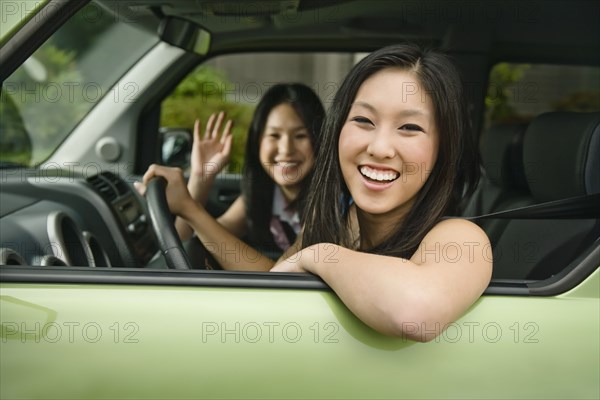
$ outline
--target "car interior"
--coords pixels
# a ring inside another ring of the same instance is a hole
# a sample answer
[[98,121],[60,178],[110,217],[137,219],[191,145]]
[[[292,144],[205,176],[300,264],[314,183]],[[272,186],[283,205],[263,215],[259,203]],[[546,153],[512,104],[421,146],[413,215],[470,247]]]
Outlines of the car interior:
[[[570,198],[585,197],[599,192],[598,137],[600,130],[600,113],[576,113],[554,112],[543,114],[533,119],[526,128],[521,125],[494,127],[482,141],[482,153],[485,177],[470,202],[468,211],[478,215],[482,215]],[[532,215],[532,219],[498,219],[482,220],[480,224],[485,230],[494,246],[494,277],[500,279],[543,280],[560,273],[564,266],[581,254],[599,237],[598,219],[546,219]],[[516,244],[522,245],[522,257],[505,257]]]
[[[244,1],[127,0],[118,2],[100,1],[70,7],[69,13],[81,12],[91,22],[99,12],[132,26],[146,45],[135,57],[146,61],[114,74],[147,76],[150,82],[130,81],[140,85],[132,103],[94,104],[85,118],[73,125],[72,132],[88,131],[76,140],[63,136],[53,155],[23,168],[3,159],[0,224],[0,264],[7,266],[31,266],[34,271],[76,271],[78,266],[109,267],[113,270],[147,269],[152,271],[170,268],[219,269],[195,241],[178,244],[166,227],[172,224],[159,186],[144,200],[131,186],[152,163],[170,162],[160,154],[167,135],[177,126],[162,126],[161,115],[166,100],[195,68],[230,55],[321,53],[363,54],[388,44],[409,41],[444,49],[456,62],[464,80],[472,126],[480,146],[483,176],[475,193],[466,202],[464,216],[483,226],[493,245],[494,277],[487,293],[545,294],[566,291],[594,271],[600,251],[600,105],[600,40],[586,29],[597,30],[599,4],[587,1],[517,2],[485,2],[328,0]],[[542,109],[543,82],[559,86],[560,80],[532,75],[529,84],[511,106],[535,105],[540,108],[521,117],[490,120],[489,91],[493,82],[490,72],[501,63],[591,68],[582,84],[592,95],[584,104]],[[30,55],[14,46],[3,49],[1,75],[3,83],[3,120],[8,121],[9,100],[19,106],[20,92],[12,91],[17,69]],[[219,176],[206,208],[217,217],[239,195],[239,171]],[[81,150],[76,147],[89,147],[86,169],[70,168],[68,162],[84,161],[64,156]],[[57,6],[43,17],[51,20],[47,37],[67,18]],[[42,39],[32,33],[39,19],[26,22],[21,41],[34,44]],[[149,73],[152,57],[161,58],[165,65]],[[189,150],[189,137],[180,136],[179,153]],[[17,145],[13,141],[0,149],[3,155]],[[29,123],[13,121],[10,130]],[[520,216],[502,213],[521,208]],[[9,127],[3,126],[2,136],[8,137]],[[119,170],[119,161],[129,169]],[[102,117],[100,109],[110,110]]]
[[[242,399],[359,399],[600,399],[600,1],[578,0],[21,0],[0,2],[0,399]],[[315,90],[327,111],[348,71],[367,54],[384,46],[406,42],[443,50],[455,62],[463,82],[471,130],[479,149],[481,178],[473,195],[465,195],[461,217],[482,226],[492,246],[475,250],[493,259],[492,279],[482,296],[479,291],[452,319],[453,296],[466,294],[468,285],[448,288],[449,280],[439,279],[426,289],[401,281],[409,296],[378,277],[381,291],[367,285],[371,265],[342,282],[361,289],[360,297],[329,279],[306,273],[222,271],[207,249],[232,257],[245,257],[243,249],[178,239],[165,197],[164,181],[153,180],[143,197],[134,186],[153,162],[180,168],[189,177],[194,120],[206,123],[211,114],[222,110],[234,121],[231,161],[215,180],[205,208],[217,218],[240,194],[246,140],[252,115],[263,92],[277,82],[299,82]],[[381,330],[371,322],[383,313],[392,331]],[[379,301],[384,290],[386,300],[398,296],[393,308]],[[446,286],[442,295],[436,290],[439,282]]]

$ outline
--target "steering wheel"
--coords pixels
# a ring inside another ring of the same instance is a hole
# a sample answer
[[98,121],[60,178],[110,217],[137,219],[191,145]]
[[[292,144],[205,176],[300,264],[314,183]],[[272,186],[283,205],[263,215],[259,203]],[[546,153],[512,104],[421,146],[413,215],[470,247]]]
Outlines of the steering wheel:
[[[191,265],[175,227],[173,221],[168,205],[165,192],[167,181],[161,177],[155,177],[148,183],[145,196],[147,201],[150,219],[158,240],[160,250],[166,260],[168,268],[173,269],[191,269]],[[203,246],[198,251],[201,253],[199,257],[200,262],[199,265],[205,267],[206,250]]]

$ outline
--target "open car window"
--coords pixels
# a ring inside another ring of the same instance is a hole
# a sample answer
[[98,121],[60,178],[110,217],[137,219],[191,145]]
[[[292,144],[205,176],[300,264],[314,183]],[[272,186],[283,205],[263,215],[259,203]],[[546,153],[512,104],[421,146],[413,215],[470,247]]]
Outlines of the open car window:
[[326,52],[310,53],[272,52],[224,55],[212,58],[204,62],[185,77],[161,104],[160,127],[184,127],[192,130],[196,117],[205,123],[213,112],[224,111],[234,122],[234,146],[231,160],[225,173],[240,173],[243,166],[246,137],[254,109],[264,93],[276,83],[302,83],[314,90],[327,110],[343,79],[352,67],[365,54],[350,52],[346,53]]
[[536,116],[546,112],[564,111],[571,112],[600,112],[600,67],[587,65],[562,65],[500,62],[494,65],[490,71],[488,91],[485,100],[486,108],[484,130],[491,125],[503,123],[528,123]]

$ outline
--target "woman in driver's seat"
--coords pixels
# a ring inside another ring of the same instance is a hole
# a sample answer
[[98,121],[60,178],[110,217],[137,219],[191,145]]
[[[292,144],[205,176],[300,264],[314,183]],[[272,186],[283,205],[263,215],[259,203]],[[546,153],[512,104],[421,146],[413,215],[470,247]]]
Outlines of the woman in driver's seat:
[[274,264],[274,260],[294,242],[301,228],[301,218],[303,207],[302,194],[309,181],[314,162],[314,152],[317,139],[325,113],[320,100],[313,90],[303,84],[277,84],[265,92],[254,113],[247,140],[242,185],[242,193],[222,216],[215,219],[205,210],[204,205],[216,176],[229,161],[232,139],[231,132],[232,122],[228,121],[221,132],[224,114],[212,115],[201,138],[199,121],[195,122],[191,174],[186,188],[181,169],[151,165],[144,177],[144,182],[155,176],[164,176],[169,183],[167,187],[169,206],[172,212],[177,215],[176,227],[181,239],[189,239],[194,233],[223,269],[268,271]]

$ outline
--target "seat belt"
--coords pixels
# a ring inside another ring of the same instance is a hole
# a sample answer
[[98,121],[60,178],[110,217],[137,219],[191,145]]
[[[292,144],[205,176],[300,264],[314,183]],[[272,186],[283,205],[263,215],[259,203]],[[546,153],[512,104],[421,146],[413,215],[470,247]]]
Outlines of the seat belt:
[[586,195],[563,199],[532,205],[471,217],[460,217],[472,221],[483,219],[581,219],[600,218],[600,193]]

